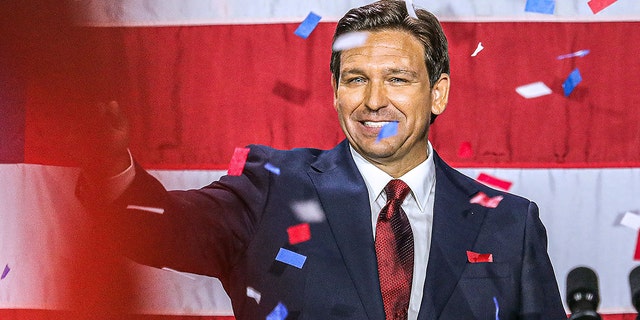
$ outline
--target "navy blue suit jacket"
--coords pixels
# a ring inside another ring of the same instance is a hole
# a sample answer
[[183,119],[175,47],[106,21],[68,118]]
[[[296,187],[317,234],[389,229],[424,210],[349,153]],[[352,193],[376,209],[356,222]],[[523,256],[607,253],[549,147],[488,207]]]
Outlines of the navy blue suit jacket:
[[[103,229],[116,234],[120,248],[131,258],[145,264],[218,277],[231,299],[237,319],[263,319],[281,301],[289,311],[289,319],[384,319],[383,305],[379,286],[368,195],[365,184],[351,157],[348,142],[344,141],[332,150],[298,149],[284,151],[253,145],[242,176],[227,176],[199,190],[166,192],[160,183],[138,167],[135,181],[110,208],[114,211],[98,217]],[[450,168],[435,154],[434,158],[436,170],[436,185],[432,239],[428,265],[426,280],[419,319],[495,319],[499,308],[499,319],[566,319],[554,274],[546,249],[546,232],[538,216],[538,206],[526,199],[491,189]],[[287,228],[301,223],[290,208],[293,201],[317,201],[326,215],[324,221],[310,224],[311,239],[292,246],[288,241]],[[301,269],[274,260],[281,247],[307,256]],[[481,191],[490,196],[504,195],[498,207],[493,209],[470,203],[470,198]],[[493,262],[469,263],[466,251],[493,254]],[[128,204],[165,208],[164,215],[125,209]],[[260,304],[245,294],[248,286],[262,293]],[[266,161],[280,168],[280,176],[263,168]]]

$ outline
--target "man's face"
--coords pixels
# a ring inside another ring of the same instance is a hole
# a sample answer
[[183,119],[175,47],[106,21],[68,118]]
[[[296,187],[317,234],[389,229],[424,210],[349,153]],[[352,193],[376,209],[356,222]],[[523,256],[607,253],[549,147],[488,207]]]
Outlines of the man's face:
[[[427,137],[431,113],[440,114],[446,106],[449,86],[449,78],[445,73],[430,90],[429,76],[424,59],[424,48],[417,38],[405,31],[385,30],[371,33],[363,46],[343,51],[340,58],[340,78],[337,83],[333,80],[335,105],[342,128],[352,146],[369,161],[394,177],[399,177],[427,158]],[[376,141],[382,126],[393,121],[398,122],[398,129],[396,135]]]

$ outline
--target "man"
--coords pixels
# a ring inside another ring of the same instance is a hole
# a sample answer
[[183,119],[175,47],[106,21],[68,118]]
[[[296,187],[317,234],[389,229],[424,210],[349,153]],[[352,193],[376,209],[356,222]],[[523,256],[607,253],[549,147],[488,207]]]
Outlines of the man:
[[[446,109],[450,84],[446,38],[436,17],[423,10],[415,10],[419,19],[409,17],[404,1],[382,1],[349,11],[338,23],[335,37],[350,31],[366,31],[368,36],[363,46],[332,53],[331,64],[334,104],[347,139],[331,150],[299,149],[284,151],[253,145],[241,176],[227,176],[199,190],[166,192],[161,184],[131,160],[126,148],[128,132],[115,102],[104,108],[112,126],[99,131],[107,145],[100,144],[93,157],[86,162],[78,190],[80,196],[91,209],[106,211],[94,216],[103,230],[113,234],[117,247],[140,263],[218,277],[231,298],[237,319],[263,319],[280,304],[285,306],[291,319],[566,319],[546,247],[546,235],[534,202],[488,188],[450,168],[437,155],[428,141],[429,122]],[[292,203],[319,203],[325,217],[307,221],[293,210]],[[305,241],[290,243],[288,229],[308,222],[311,238]],[[503,198],[498,204],[484,206],[471,201],[477,195]],[[379,139],[382,126],[398,126],[394,135]],[[261,293],[260,303],[246,295],[249,287]],[[282,169],[278,176],[264,168],[267,162]]]

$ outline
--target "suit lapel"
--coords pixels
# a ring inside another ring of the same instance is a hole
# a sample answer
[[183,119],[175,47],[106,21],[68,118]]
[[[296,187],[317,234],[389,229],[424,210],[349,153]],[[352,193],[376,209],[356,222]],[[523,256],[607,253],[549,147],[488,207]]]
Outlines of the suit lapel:
[[366,186],[351,157],[347,141],[345,140],[335,148],[321,155],[316,162],[312,163],[309,175],[315,186],[327,219],[351,278],[360,297],[362,303],[370,319],[379,319],[384,318],[384,312],[379,285],[377,266],[371,221],[371,214]]
[[434,153],[434,159],[436,167],[436,186],[431,246],[421,309],[418,319],[438,319],[452,294],[459,280],[467,262],[466,250],[472,250],[486,214],[486,208],[472,205],[468,200],[479,191],[467,178],[444,163],[438,155]]

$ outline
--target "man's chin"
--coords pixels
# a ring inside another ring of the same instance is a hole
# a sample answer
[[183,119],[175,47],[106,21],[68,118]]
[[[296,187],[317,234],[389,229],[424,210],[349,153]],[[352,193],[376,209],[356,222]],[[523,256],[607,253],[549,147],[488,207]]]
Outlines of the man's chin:
[[360,153],[364,157],[374,162],[380,162],[393,156],[396,150],[392,146],[387,144],[383,144],[383,142],[378,142],[374,145],[367,145],[361,146],[356,148],[356,151]]

